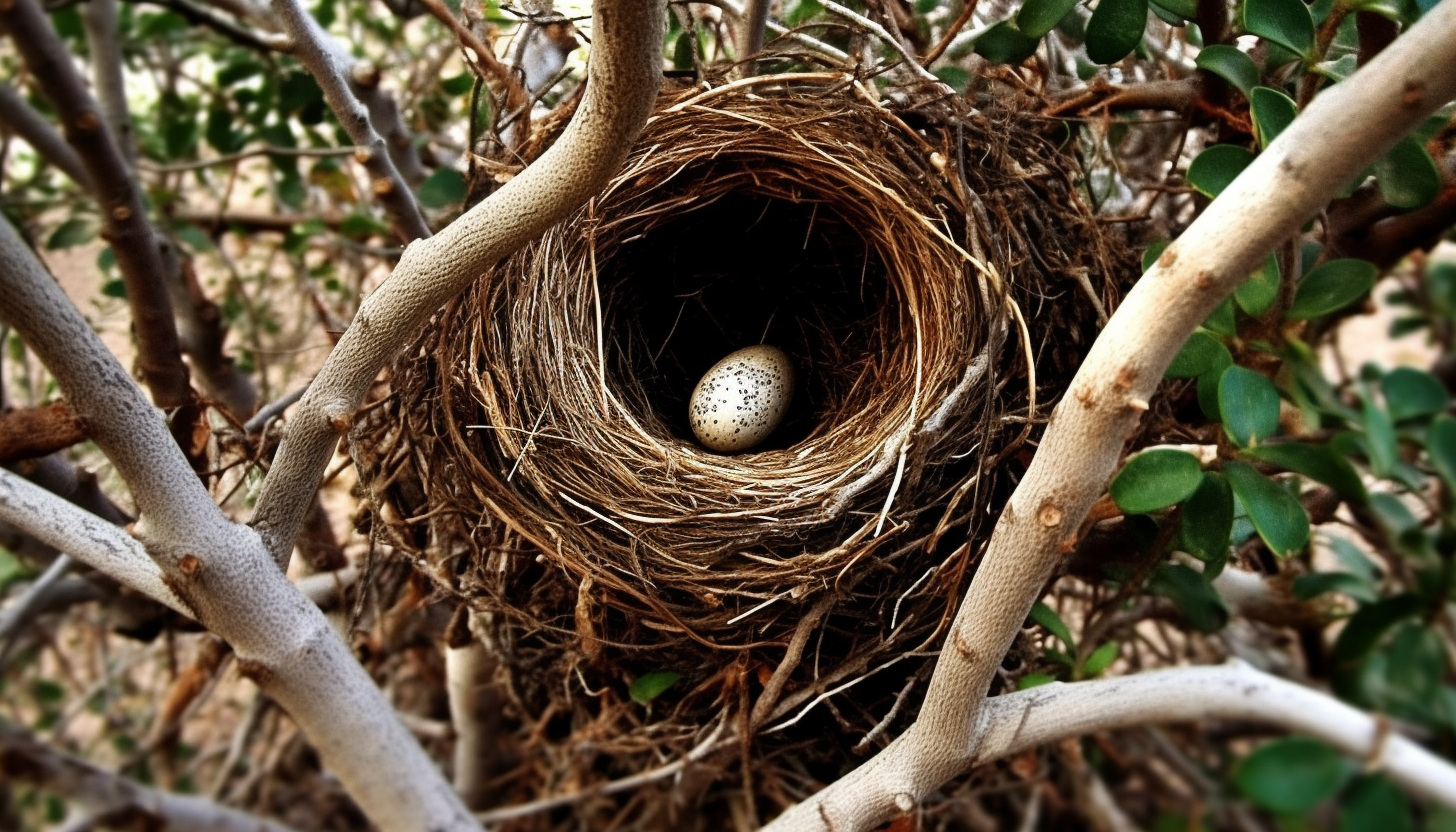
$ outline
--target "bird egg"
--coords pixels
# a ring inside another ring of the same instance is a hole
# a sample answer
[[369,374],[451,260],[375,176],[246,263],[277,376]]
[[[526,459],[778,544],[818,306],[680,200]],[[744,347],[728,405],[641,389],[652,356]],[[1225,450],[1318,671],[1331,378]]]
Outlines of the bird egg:
[[689,418],[692,430],[699,441],[709,449],[722,452],[742,451],[759,444],[777,428],[787,411],[793,392],[793,368],[788,356],[775,346],[759,345],[738,350],[726,356],[709,369],[695,387],[689,402]]

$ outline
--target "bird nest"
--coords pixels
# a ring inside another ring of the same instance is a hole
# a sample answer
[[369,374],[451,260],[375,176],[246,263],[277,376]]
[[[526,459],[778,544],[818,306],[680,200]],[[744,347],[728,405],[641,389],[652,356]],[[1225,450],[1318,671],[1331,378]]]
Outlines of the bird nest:
[[[812,752],[839,760],[924,673],[998,507],[1026,456],[1025,444],[1089,344],[1129,265],[1079,200],[1062,125],[1013,112],[984,113],[938,91],[892,106],[844,75],[774,76],[667,95],[607,190],[541,238],[498,265],[447,306],[393,369],[391,395],[360,422],[353,447],[379,529],[472,616],[472,628],[496,656],[517,713],[539,745],[593,749],[571,781],[582,786],[735,735],[786,738],[860,732]],[[785,421],[765,446],[727,456],[699,447],[688,425],[688,398],[702,372],[727,353],[763,342],[788,353],[800,383]],[[859,697],[850,711],[818,706],[827,692],[854,683]],[[560,772],[537,777],[537,792],[561,787]]]

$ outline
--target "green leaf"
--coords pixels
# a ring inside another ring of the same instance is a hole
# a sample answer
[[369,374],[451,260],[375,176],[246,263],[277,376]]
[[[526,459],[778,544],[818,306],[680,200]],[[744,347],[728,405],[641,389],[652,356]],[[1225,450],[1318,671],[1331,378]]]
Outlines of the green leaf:
[[1433,421],[1426,436],[1426,446],[1433,466],[1451,490],[1456,490],[1456,419],[1442,414]]
[[1039,39],[1053,29],[1077,4],[1079,0],[1027,0],[1022,6],[1016,17],[1016,25],[1022,34],[1030,38]]
[[817,0],[800,0],[785,14],[785,23],[791,27],[797,27],[825,11],[823,5]]
[[105,281],[101,289],[103,295],[109,297],[123,299],[127,298],[127,291],[124,282],[119,279]]
[[452,168],[441,168],[433,173],[420,185],[418,194],[421,204],[428,208],[435,209],[445,208],[460,203],[466,197],[466,183],[463,175]]
[[681,678],[680,674],[672,671],[653,671],[642,675],[632,683],[629,693],[632,700],[640,704],[647,704],[657,698]]
[[1382,774],[1360,776],[1345,792],[1341,801],[1338,832],[1369,832],[1374,829],[1383,832],[1414,832],[1409,803],[1403,791]]
[[1106,670],[1119,655],[1120,645],[1115,641],[1109,641],[1096,649],[1092,654],[1088,656],[1081,669],[1082,678],[1090,678],[1098,676]]
[[264,72],[265,66],[251,57],[232,61],[216,70],[216,86],[221,89],[226,89],[236,86],[241,82]]
[[1341,496],[1359,505],[1364,505],[1368,499],[1368,495],[1358,473],[1348,459],[1326,446],[1291,442],[1285,443],[1264,444],[1245,452],[1248,456],[1261,461],[1270,463],[1331,487]]
[[1196,629],[1206,633],[1217,632],[1228,622],[1228,612],[1222,601],[1200,573],[1185,565],[1166,563],[1158,567],[1148,585],[1149,592],[1169,599]]
[[1210,198],[1214,198],[1226,188],[1254,159],[1253,153],[1239,145],[1221,144],[1209,147],[1199,154],[1189,165],[1186,177],[1189,185]]
[[1277,390],[1269,379],[1257,372],[1238,366],[1230,366],[1223,371],[1218,385],[1218,404],[1225,430],[1229,437],[1241,447],[1250,447],[1275,434],[1279,428],[1280,398]]
[[1232,364],[1232,358],[1227,348],[1207,331],[1200,328],[1192,334],[1167,369],[1164,376],[1172,378],[1186,378],[1195,377],[1212,370],[1220,370]]
[[1336,662],[1345,663],[1355,661],[1366,655],[1378,645],[1388,630],[1403,620],[1419,615],[1425,609],[1419,598],[1411,594],[1400,594],[1362,607],[1347,620],[1331,651],[1331,656]]
[[13,583],[26,577],[29,573],[22,562],[12,553],[6,549],[0,548],[0,592],[4,591]]
[[1322,316],[1346,307],[1369,292],[1378,277],[1378,269],[1369,262],[1352,259],[1336,259],[1323,264],[1310,271],[1301,281],[1286,317],[1292,320],[1303,320]]
[[967,90],[971,81],[971,74],[964,68],[953,65],[938,66],[932,71],[935,76],[957,92],[964,94]]
[[1377,406],[1371,397],[1366,396],[1363,403],[1362,416],[1365,445],[1372,471],[1379,477],[1387,477],[1393,469],[1397,458],[1397,439],[1392,419],[1387,411]]
[[1095,63],[1104,65],[1118,62],[1131,53],[1141,41],[1147,22],[1148,0],[1100,0],[1087,24],[1086,47],[1088,58]]
[[1321,572],[1300,575],[1295,578],[1292,587],[1293,596],[1299,600],[1308,600],[1330,592],[1342,593],[1358,601],[1368,603],[1376,601],[1379,597],[1377,589],[1368,581],[1350,573],[1342,572]]
[[1251,110],[1260,147],[1266,147],[1286,128],[1291,124],[1298,114],[1298,110],[1294,101],[1282,91],[1267,87],[1259,86],[1253,88],[1250,94]]
[[1289,557],[1304,549],[1309,539],[1310,528],[1308,515],[1295,497],[1277,483],[1261,474],[1245,463],[1229,460],[1225,465],[1224,472],[1255,529],[1272,552],[1278,557]]
[[1381,381],[1382,391],[1389,414],[1394,421],[1399,422],[1413,418],[1443,413],[1449,404],[1450,398],[1443,384],[1430,374],[1410,367],[1399,367],[1384,376]]
[[1225,298],[1214,310],[1203,323],[1203,327],[1216,334],[1231,337],[1236,336],[1237,329],[1233,298]]
[[1036,50],[1039,39],[1028,37],[1017,29],[1012,21],[1008,19],[991,27],[975,41],[974,51],[992,63],[1001,64],[1018,64],[1032,56]]
[[1169,22],[1173,25],[1180,25],[1184,21],[1191,21],[1195,19],[1197,14],[1197,0],[1153,0],[1152,9],[1156,12],[1161,9],[1179,20]]
[[1057,613],[1049,606],[1039,600],[1032,608],[1029,619],[1058,638],[1070,650],[1075,650],[1076,646],[1070,630]]
[[673,68],[677,70],[688,70],[693,68],[695,59],[695,51],[696,37],[693,31],[683,31],[678,36],[673,51]]
[[1248,98],[1259,79],[1259,70],[1250,57],[1233,45],[1215,44],[1204,47],[1199,53],[1195,62],[1198,67],[1222,78],[1238,89]]
[[473,89],[475,80],[474,76],[469,73],[462,73],[455,76],[441,79],[441,88],[447,95],[456,96],[461,96]]
[[1202,480],[1201,466],[1197,458],[1186,452],[1170,449],[1155,449],[1138,454],[1129,460],[1113,479],[1109,487],[1110,497],[1125,514],[1145,514],[1177,504],[1193,494]]
[[1234,519],[1234,502],[1232,492],[1226,479],[1218,472],[1205,472],[1198,488],[1183,504],[1180,530],[1180,549],[1206,563],[1221,563],[1227,558]]
[[1239,306],[1248,314],[1255,317],[1262,315],[1271,307],[1279,295],[1281,274],[1277,256],[1271,253],[1266,258],[1262,266],[1235,290],[1234,297]]
[[1162,254],[1172,242],[1170,240],[1160,240],[1151,241],[1144,250],[1141,257],[1141,269],[1144,274],[1151,269]]
[[1309,8],[1300,0],[1246,0],[1243,9],[1243,24],[1246,31],[1280,45],[1301,56],[1310,55],[1314,44],[1314,24]]
[[96,235],[96,228],[93,221],[84,217],[72,217],[64,222],[53,231],[46,240],[45,249],[65,249],[90,242]]
[[1024,690],[1052,683],[1057,681],[1056,677],[1049,674],[1039,673],[1030,673],[1018,680],[1018,690]]
[[1304,814],[1338,793],[1352,773],[1352,766],[1337,752],[1319,741],[1304,737],[1289,737],[1275,740],[1261,746],[1238,764],[1234,778],[1240,790],[1259,807],[1281,814]]
[[204,132],[207,142],[220,153],[227,154],[234,153],[242,149],[247,139],[247,133],[241,129],[238,121],[225,105],[219,103],[209,110]]
[[1373,168],[1382,196],[1389,205],[1403,209],[1413,209],[1425,206],[1435,200],[1441,189],[1441,177],[1435,162],[1422,144],[1410,137],[1405,137],[1392,148]]
[[1419,621],[1406,621],[1399,626],[1389,645],[1381,651],[1384,659],[1383,685],[1375,689],[1381,709],[1394,715],[1428,725],[1436,725],[1444,721],[1440,709],[1441,685],[1447,669],[1446,652],[1442,636]]

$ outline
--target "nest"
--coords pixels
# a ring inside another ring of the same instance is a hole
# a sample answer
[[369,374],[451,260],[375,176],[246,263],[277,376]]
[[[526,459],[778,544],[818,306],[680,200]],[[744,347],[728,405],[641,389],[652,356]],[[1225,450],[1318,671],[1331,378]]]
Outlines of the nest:
[[[393,369],[391,395],[356,430],[354,450],[380,529],[472,616],[475,635],[489,643],[521,718],[541,746],[579,749],[590,733],[591,755],[557,754],[517,797],[558,789],[565,765],[578,785],[633,772],[729,733],[761,736],[760,754],[830,731],[860,735],[817,746],[831,779],[849,749],[925,671],[1033,428],[1045,416],[1129,272],[1127,256],[1108,242],[1076,194],[1071,161],[1056,145],[1062,125],[1011,112],[988,114],[940,94],[889,107],[858,83],[828,74],[769,78],[667,95],[638,141],[624,170],[599,197],[455,298]],[[760,342],[786,350],[801,381],[785,422],[766,445],[734,456],[711,453],[693,442],[686,399],[704,370],[731,351]],[[648,708],[629,700],[634,681],[667,671],[680,678]],[[820,694],[856,681],[859,708],[829,717]]]

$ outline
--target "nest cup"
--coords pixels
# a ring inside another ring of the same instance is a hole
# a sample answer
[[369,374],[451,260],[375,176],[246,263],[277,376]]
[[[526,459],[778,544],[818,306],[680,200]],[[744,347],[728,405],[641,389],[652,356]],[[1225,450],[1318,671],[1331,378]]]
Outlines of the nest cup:
[[[1075,196],[1070,164],[1053,143],[1059,126],[1007,113],[992,118],[944,96],[889,108],[851,78],[825,74],[684,91],[665,97],[618,177],[578,213],[494,269],[450,305],[393,370],[391,395],[356,431],[354,450],[380,526],[439,587],[472,611],[474,632],[491,646],[523,721],[554,713],[541,741],[566,743],[590,725],[616,721],[614,746],[592,746],[621,765],[584,764],[586,780],[637,770],[652,753],[683,753],[722,721],[754,733],[785,725],[860,732],[873,728],[876,696],[894,697],[935,648],[1017,458],[1017,450],[1078,361],[1128,264]],[[699,447],[688,425],[688,397],[702,372],[733,349],[771,343],[790,355],[799,385],[785,422],[763,446],[728,456]],[[821,692],[907,659],[863,687],[863,715],[831,721],[811,706]],[[650,719],[629,697],[634,681],[665,670],[681,678],[654,701]]]

